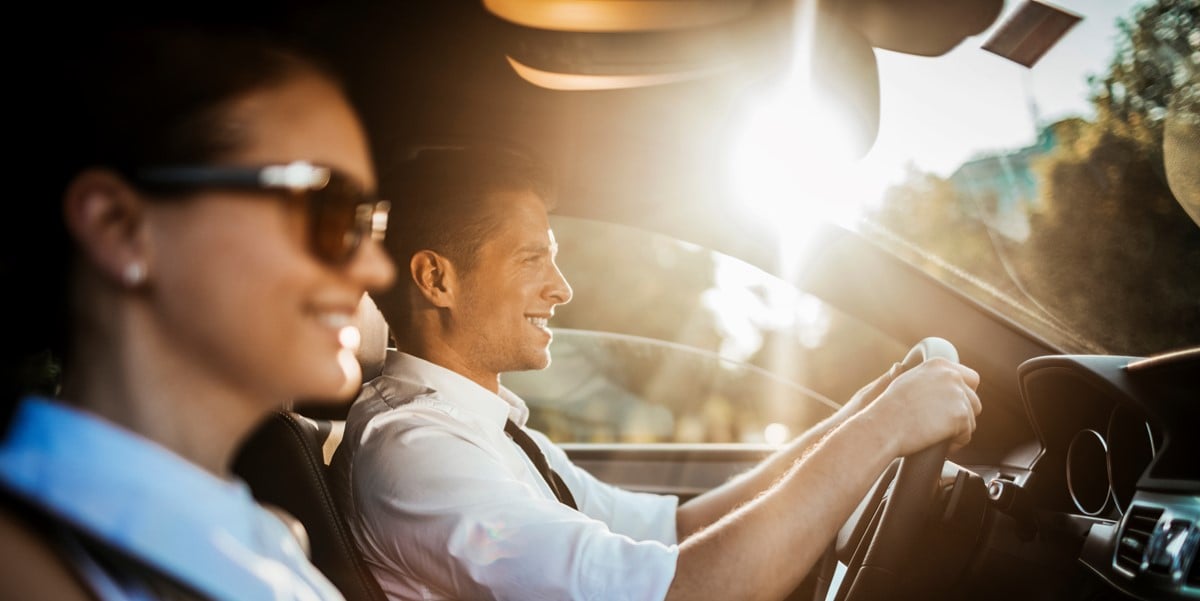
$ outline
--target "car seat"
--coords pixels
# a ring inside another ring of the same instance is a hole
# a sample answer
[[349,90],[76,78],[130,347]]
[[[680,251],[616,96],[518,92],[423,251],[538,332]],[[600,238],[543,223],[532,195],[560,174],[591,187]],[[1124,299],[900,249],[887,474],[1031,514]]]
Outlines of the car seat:
[[[299,403],[292,407],[275,410],[244,442],[235,458],[232,471],[247,483],[256,499],[269,508],[281,510],[302,523],[301,540],[308,548],[312,562],[341,592],[347,601],[386,601],[384,594],[355,545],[348,523],[335,503],[328,480],[328,463],[340,439],[350,401],[336,405]],[[389,342],[387,324],[369,296],[364,296],[358,312],[358,325],[362,338],[357,356],[363,371],[364,382],[381,373]]]

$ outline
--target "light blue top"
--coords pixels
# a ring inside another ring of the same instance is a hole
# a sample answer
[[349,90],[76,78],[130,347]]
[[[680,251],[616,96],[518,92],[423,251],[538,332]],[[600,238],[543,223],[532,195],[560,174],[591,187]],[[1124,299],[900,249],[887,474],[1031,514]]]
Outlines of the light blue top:
[[[44,398],[28,397],[20,403],[6,439],[0,442],[0,484],[111,546],[160,569],[212,599],[233,601],[342,600],[342,596],[312,564],[282,521],[256,503],[243,481],[222,479],[157,444],[88,413]],[[130,584],[117,585],[93,566],[79,566],[104,599],[144,599],[145,591]]]

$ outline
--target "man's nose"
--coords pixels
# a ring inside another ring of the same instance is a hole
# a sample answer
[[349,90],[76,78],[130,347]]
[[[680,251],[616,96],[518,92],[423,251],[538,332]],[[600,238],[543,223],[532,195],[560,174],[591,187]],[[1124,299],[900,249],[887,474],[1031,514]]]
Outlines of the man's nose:
[[573,290],[557,265],[552,263],[552,276],[548,292],[548,297],[556,304],[565,304],[569,302],[573,295]]

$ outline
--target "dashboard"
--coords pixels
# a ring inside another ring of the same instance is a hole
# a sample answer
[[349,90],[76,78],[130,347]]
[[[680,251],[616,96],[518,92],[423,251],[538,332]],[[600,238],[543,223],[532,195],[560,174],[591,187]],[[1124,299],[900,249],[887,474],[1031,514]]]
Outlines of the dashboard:
[[1200,467],[1200,348],[1149,358],[1080,355],[1040,357],[1026,361],[1019,370],[1021,393],[1042,449],[1021,492],[1043,516],[1040,521],[1072,524],[1082,538],[1078,560],[1112,589],[1136,599],[1200,599]]

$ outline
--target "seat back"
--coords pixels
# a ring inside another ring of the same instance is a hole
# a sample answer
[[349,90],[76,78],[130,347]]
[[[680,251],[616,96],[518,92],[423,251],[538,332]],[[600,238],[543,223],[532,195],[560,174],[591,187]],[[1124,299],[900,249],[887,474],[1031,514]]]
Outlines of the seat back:
[[386,601],[385,596],[367,566],[356,546],[346,520],[337,507],[328,483],[322,447],[331,429],[332,422],[304,417],[293,411],[280,410],[273,413],[244,444],[234,463],[234,471],[248,483],[254,496],[260,503],[279,508],[298,520],[304,527],[312,562],[340,590],[347,601]]
[[[348,523],[334,499],[328,477],[327,464],[340,440],[349,402],[341,404],[297,404],[294,408],[277,410],[244,442],[234,461],[233,472],[244,480],[260,503],[280,509],[298,520],[305,528],[311,561],[341,592],[347,601],[387,601],[354,542]],[[366,382],[381,372],[389,341],[386,323],[369,297],[365,296],[359,308],[358,327],[363,336],[357,356]]]

